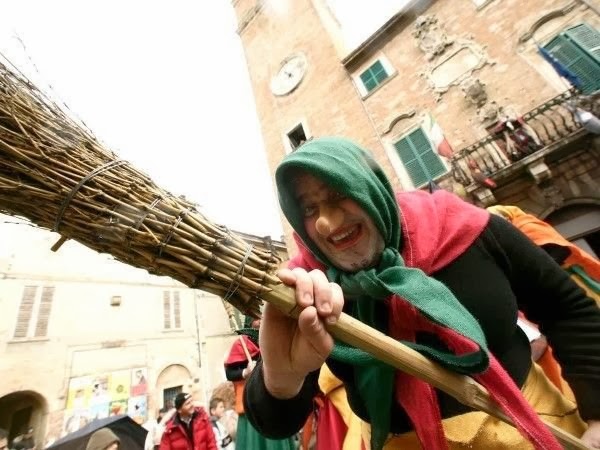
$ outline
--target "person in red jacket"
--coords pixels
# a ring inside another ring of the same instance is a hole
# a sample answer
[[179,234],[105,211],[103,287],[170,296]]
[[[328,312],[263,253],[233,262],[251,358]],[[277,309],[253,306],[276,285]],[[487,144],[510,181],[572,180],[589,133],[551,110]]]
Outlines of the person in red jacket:
[[179,393],[175,398],[174,404],[177,413],[168,421],[160,443],[160,450],[217,450],[213,430],[208,415],[204,409],[193,405],[192,396],[188,393]]

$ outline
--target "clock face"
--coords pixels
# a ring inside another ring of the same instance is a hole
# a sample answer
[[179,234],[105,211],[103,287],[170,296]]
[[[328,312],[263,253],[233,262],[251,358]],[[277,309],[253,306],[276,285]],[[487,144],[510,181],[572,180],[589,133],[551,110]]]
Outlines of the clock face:
[[292,92],[300,83],[304,77],[307,66],[307,61],[305,55],[302,53],[298,53],[290,56],[283,61],[278,72],[274,76],[271,81],[271,90],[275,96],[283,96]]

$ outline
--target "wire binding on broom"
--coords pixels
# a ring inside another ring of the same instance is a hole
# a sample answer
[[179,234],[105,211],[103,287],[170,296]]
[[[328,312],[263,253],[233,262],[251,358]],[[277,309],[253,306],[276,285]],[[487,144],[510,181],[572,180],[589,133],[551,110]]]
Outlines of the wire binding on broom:
[[77,192],[84,184],[95,176],[105,171],[123,164],[126,164],[127,162],[123,160],[116,160],[107,163],[97,168],[84,177],[77,185],[75,185],[66,197],[61,205],[52,231],[58,232],[61,220],[62,220],[64,213],[73,197]]

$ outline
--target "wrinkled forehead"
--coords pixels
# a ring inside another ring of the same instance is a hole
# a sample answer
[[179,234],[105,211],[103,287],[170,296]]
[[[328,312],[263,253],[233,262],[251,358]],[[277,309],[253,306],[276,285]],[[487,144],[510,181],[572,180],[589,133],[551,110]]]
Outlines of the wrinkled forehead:
[[294,199],[300,202],[305,201],[308,199],[322,195],[332,190],[332,189],[327,183],[317,176],[303,170],[298,170],[293,173],[291,177],[291,186]]

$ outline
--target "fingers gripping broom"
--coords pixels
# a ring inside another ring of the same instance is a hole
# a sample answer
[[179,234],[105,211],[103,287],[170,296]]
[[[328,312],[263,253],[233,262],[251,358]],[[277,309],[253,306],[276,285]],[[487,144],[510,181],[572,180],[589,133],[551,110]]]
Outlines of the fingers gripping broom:
[[[60,233],[62,237],[52,249],[57,250],[66,239],[73,239],[99,252],[108,253],[126,264],[145,269],[150,273],[169,276],[192,288],[198,288],[220,296],[245,314],[258,318],[262,300],[269,302],[293,318],[298,314],[292,289],[282,285],[274,274],[281,261],[265,244],[250,244],[227,228],[213,223],[182,197],[176,197],[153,183],[151,179],[105,148],[85,126],[71,117],[15,70],[0,61],[0,212],[26,218],[41,227]],[[328,328],[336,338],[368,352],[398,369],[429,382],[469,406],[511,423],[481,385],[471,379],[448,371],[391,338],[342,313],[339,321]],[[584,449],[581,441],[548,424],[565,448]]]

